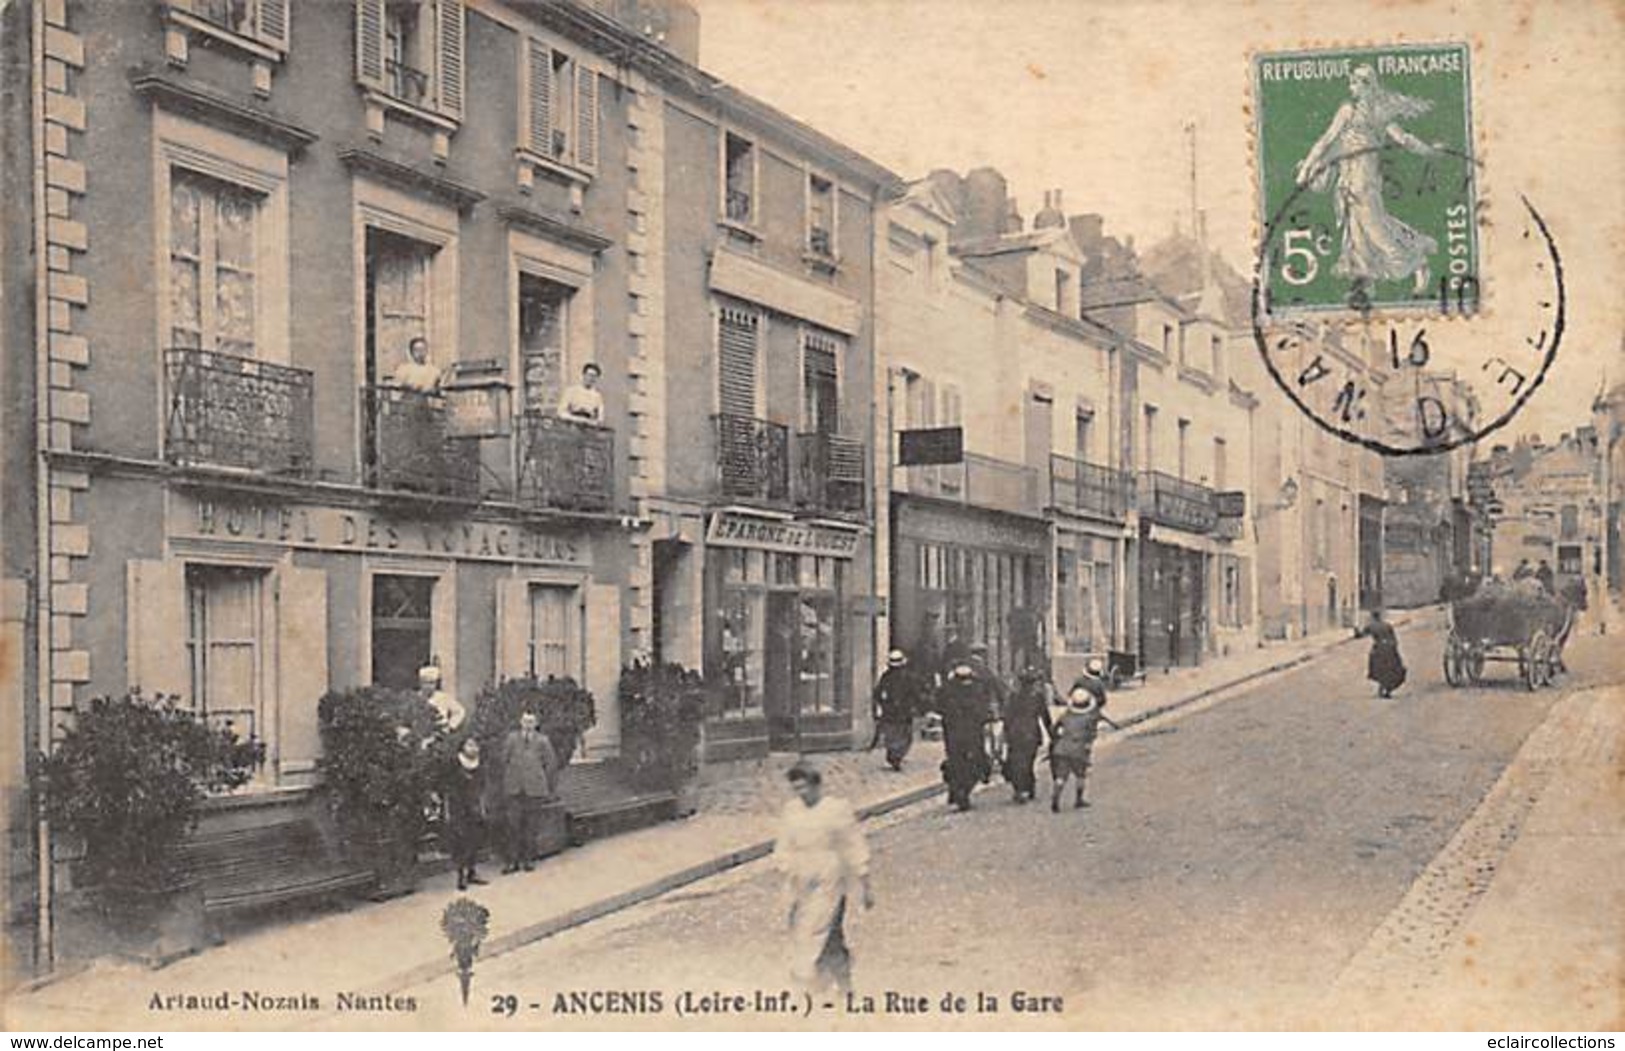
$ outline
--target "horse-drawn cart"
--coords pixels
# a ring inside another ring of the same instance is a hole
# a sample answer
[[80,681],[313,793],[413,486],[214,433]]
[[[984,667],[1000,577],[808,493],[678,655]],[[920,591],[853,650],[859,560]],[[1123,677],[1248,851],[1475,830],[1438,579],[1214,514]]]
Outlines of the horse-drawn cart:
[[1562,651],[1578,613],[1572,604],[1552,595],[1534,581],[1507,583],[1488,581],[1471,594],[1454,600],[1450,607],[1450,631],[1444,654],[1444,675],[1451,686],[1481,683],[1486,663],[1516,663],[1520,680],[1531,691],[1551,683],[1562,669]]

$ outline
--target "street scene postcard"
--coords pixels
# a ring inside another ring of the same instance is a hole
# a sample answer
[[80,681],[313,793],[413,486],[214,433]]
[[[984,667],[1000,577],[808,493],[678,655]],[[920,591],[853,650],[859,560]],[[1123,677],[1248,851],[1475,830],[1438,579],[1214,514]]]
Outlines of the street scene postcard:
[[0,0],[0,860],[0,1019],[8,1030],[1531,1031],[1602,1049],[1625,1023],[1625,179],[1625,8],[1617,2],[934,0]]

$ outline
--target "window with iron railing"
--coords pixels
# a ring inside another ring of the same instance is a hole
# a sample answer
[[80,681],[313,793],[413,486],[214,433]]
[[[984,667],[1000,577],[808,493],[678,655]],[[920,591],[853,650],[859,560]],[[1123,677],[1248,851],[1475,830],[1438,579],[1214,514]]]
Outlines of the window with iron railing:
[[289,37],[290,0],[167,0],[165,7],[171,24],[201,30],[208,35],[237,44],[264,57],[275,58],[287,49]]
[[730,132],[724,135],[723,160],[723,213],[725,218],[734,223],[750,225],[755,219],[756,165],[756,146],[749,140]]

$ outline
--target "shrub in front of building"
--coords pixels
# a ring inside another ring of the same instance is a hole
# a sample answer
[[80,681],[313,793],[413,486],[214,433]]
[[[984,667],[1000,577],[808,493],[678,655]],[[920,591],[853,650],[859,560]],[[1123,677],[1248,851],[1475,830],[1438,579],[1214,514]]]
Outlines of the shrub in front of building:
[[702,674],[674,663],[659,665],[638,661],[622,668],[619,684],[622,742],[622,753],[634,783],[640,788],[654,790],[676,790],[691,778],[698,769],[697,755],[706,704],[706,686]]
[[440,735],[437,713],[419,693],[376,685],[325,694],[319,704],[319,723],[323,752],[320,764],[323,785],[339,829],[351,853],[375,867],[384,895],[412,889],[418,848],[428,833],[435,806],[436,763],[443,754],[434,744]]
[[230,729],[211,726],[169,696],[145,697],[137,690],[120,697],[98,696],[79,709],[57,746],[37,764],[35,791],[49,822],[80,843],[72,881],[93,913],[86,922],[99,923],[112,938],[99,943],[93,934],[89,941],[156,963],[201,948],[203,935],[202,890],[184,867],[183,849],[208,795],[244,786],[264,759],[264,745],[256,741],[240,741]]

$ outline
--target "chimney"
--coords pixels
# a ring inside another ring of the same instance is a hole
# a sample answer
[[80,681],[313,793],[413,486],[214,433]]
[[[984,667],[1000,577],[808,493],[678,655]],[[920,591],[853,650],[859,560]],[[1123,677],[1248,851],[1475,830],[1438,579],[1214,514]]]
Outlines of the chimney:
[[1062,228],[1066,226],[1066,219],[1062,211],[1061,199],[1062,195],[1061,190],[1045,191],[1043,210],[1034,218],[1033,230]]
[[1024,223],[1023,217],[1019,211],[1017,199],[1012,195],[1006,200],[1006,212],[999,233],[1004,234],[1018,234],[1023,231]]

